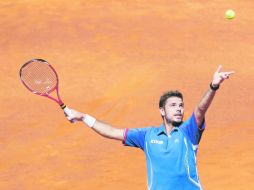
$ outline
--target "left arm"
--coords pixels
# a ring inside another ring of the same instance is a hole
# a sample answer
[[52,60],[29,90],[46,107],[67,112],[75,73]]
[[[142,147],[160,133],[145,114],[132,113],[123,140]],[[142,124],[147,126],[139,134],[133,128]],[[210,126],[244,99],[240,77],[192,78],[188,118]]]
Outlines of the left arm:
[[205,114],[209,107],[216,93],[216,89],[218,89],[220,85],[224,80],[229,78],[230,75],[234,73],[234,71],[225,72],[221,72],[221,66],[220,64],[213,76],[213,80],[210,87],[206,92],[199,103],[196,107],[194,111],[196,118],[197,125],[200,127],[202,125],[205,115]]

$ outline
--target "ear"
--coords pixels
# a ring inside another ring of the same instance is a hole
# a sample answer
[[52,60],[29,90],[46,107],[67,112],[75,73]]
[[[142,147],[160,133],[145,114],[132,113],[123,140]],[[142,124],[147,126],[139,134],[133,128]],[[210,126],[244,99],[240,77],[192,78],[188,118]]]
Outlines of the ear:
[[163,117],[165,116],[165,112],[164,108],[160,108],[160,112]]

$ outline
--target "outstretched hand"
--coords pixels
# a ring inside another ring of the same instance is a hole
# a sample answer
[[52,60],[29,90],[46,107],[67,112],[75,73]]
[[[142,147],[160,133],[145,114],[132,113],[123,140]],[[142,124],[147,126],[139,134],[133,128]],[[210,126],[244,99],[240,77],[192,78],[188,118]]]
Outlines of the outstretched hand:
[[85,116],[84,114],[80,112],[73,109],[68,109],[70,110],[70,114],[68,115],[69,114],[65,113],[66,118],[72,123],[75,123],[77,121],[82,121]]
[[220,85],[224,80],[229,78],[230,76],[231,75],[235,73],[234,71],[222,72],[221,71],[222,66],[220,65],[219,65],[216,71],[213,76],[213,78],[212,85],[215,86],[215,87]]

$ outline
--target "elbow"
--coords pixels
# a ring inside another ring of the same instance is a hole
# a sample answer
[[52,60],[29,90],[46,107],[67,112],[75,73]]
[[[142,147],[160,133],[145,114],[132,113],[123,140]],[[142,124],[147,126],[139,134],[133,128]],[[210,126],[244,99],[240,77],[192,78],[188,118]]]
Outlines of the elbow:
[[208,106],[202,105],[198,105],[196,109],[196,111],[197,113],[203,115],[201,114],[205,114],[208,108]]
[[197,106],[194,112],[195,114],[196,120],[198,120],[198,121],[203,119],[207,109],[203,107],[199,106]]

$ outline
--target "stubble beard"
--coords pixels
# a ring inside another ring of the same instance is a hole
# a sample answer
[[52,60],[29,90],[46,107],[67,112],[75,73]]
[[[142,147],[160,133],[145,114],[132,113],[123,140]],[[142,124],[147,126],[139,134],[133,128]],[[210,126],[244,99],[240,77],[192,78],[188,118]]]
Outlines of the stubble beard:
[[169,118],[165,117],[166,123],[168,124],[172,124],[174,128],[175,127],[179,127],[182,123],[182,121],[178,122],[170,120]]

